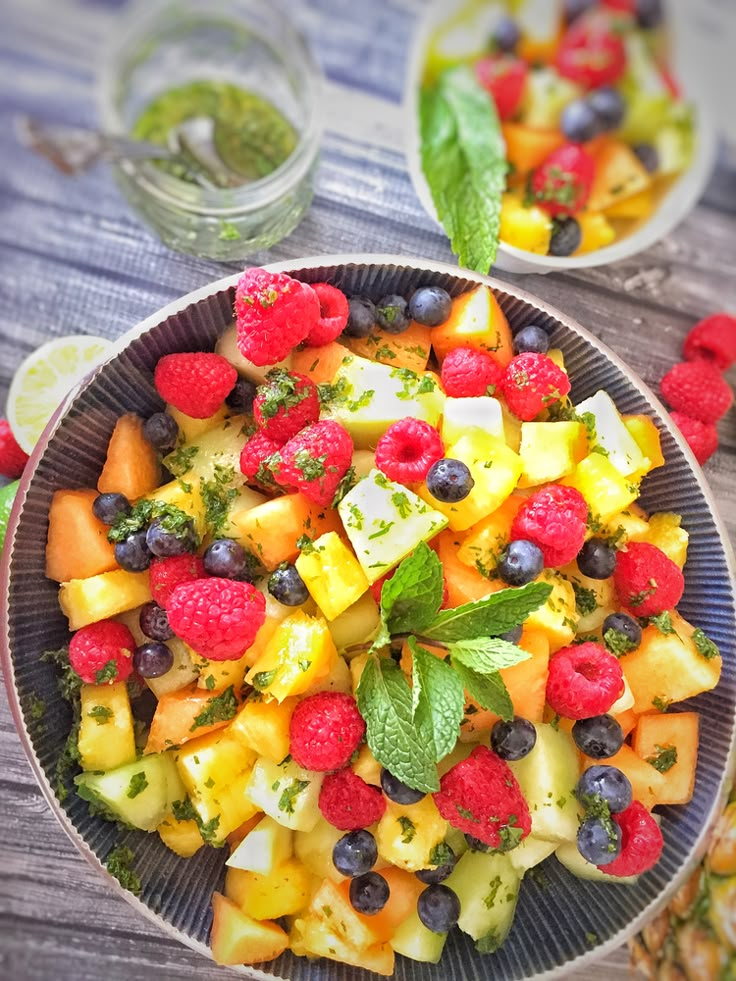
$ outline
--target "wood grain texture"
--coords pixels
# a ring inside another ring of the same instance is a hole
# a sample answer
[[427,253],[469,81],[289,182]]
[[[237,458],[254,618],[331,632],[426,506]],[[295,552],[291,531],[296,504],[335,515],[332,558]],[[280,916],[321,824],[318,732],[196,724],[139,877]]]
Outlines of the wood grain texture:
[[[65,180],[17,145],[12,120],[20,111],[57,122],[95,124],[95,69],[106,39],[113,33],[125,3],[94,0],[6,0],[0,11],[0,296],[0,393],[4,396],[15,368],[30,351],[51,337],[83,332],[115,337],[171,299],[224,274],[222,266],[168,252],[131,214],[107,171],[101,168],[78,180]],[[377,0],[357,5],[348,0],[302,0],[288,4],[290,12],[307,35],[329,78],[330,119],[314,205],[299,229],[269,252],[252,257],[257,262],[328,253],[391,252],[453,261],[448,246],[413,194],[400,145],[405,121],[399,108],[409,36],[423,3],[418,0]],[[227,974],[165,936],[115,896],[77,853],[47,809],[23,755],[6,704],[0,703],[0,978],[34,981],[53,979],[221,978]],[[698,208],[674,233],[644,254],[610,267],[561,276],[506,277],[578,319],[614,349],[655,389],[663,372],[680,357],[681,342],[692,322],[717,309],[736,309],[736,174],[721,164]],[[736,540],[736,418],[733,410],[719,425],[721,448],[705,470],[732,538]],[[627,976],[624,951],[601,963],[596,976],[621,981]]]

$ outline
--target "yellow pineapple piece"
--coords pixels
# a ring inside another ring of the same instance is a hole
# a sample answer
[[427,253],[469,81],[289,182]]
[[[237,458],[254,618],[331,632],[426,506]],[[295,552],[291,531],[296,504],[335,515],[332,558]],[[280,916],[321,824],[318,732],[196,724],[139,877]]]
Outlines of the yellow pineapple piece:
[[230,870],[235,871],[242,870],[259,873],[264,876],[270,875],[277,866],[291,858],[294,852],[294,832],[273,820],[270,816],[264,815],[233,851],[226,863],[229,869],[225,889],[226,894],[240,905],[240,901],[235,892],[241,880],[237,876],[230,877]]
[[414,872],[432,865],[430,854],[435,845],[443,841],[448,829],[447,821],[441,817],[431,796],[430,794],[417,803],[408,805],[400,805],[388,800],[386,811],[377,826],[376,837],[380,857],[395,866]]
[[78,744],[82,769],[106,771],[134,761],[136,757],[136,751],[133,722],[127,686],[123,681],[113,684],[94,685],[82,684],[80,691],[80,724]]
[[194,667],[198,670],[197,684],[199,688],[211,691],[220,691],[232,685],[236,689],[241,688],[247,671],[251,662],[247,653],[237,660],[211,661],[193,652],[192,651]]
[[623,510],[610,516],[603,521],[599,515],[593,515],[594,520],[590,523],[587,537],[600,536],[607,538],[614,538],[619,546],[629,541],[642,540],[648,531],[648,523],[645,515],[637,505],[633,504]]
[[256,872],[230,868],[226,876],[225,892],[246,914],[257,920],[269,920],[298,913],[307,906],[311,891],[312,877],[310,872],[298,859],[289,858],[274,867],[270,874],[264,875]]
[[592,453],[579,462],[574,472],[560,480],[561,484],[576,488],[584,498],[591,512],[604,520],[612,515],[625,509],[636,500],[639,494],[638,484],[620,473],[604,454]]
[[535,205],[528,207],[524,205],[520,195],[514,192],[505,192],[502,197],[500,237],[504,243],[526,251],[547,256],[553,227],[551,216]]
[[586,454],[587,446],[585,426],[581,422],[567,421],[557,422],[521,422],[521,440],[519,452],[523,468],[518,487],[530,487],[549,482],[553,482],[573,472],[578,462]]
[[213,895],[213,919],[211,939],[212,957],[217,964],[226,966],[231,965],[254,964],[275,959],[289,947],[289,937],[281,927],[274,923],[266,921],[257,921],[248,916],[231,901],[216,891]]
[[612,243],[617,236],[614,228],[607,219],[605,215],[597,212],[583,212],[576,216],[581,228],[582,237],[580,245],[572,256],[576,256],[588,253],[604,247]]
[[190,444],[205,432],[222,424],[228,415],[228,407],[223,404],[214,415],[203,419],[196,419],[182,412],[171,405],[167,405],[166,412],[176,421],[185,444]]
[[329,675],[338,657],[337,652],[326,622],[323,618],[312,617],[301,611],[296,611],[280,623],[246,677],[247,682],[280,702],[290,695],[302,694]]
[[297,703],[296,698],[288,698],[282,701],[249,698],[228,727],[228,731],[258,756],[262,756],[274,763],[280,763],[288,755],[290,742],[289,731],[291,716]]
[[578,618],[575,594],[571,583],[560,574],[551,570],[544,570],[537,581],[549,583],[553,587],[552,592],[545,603],[530,614],[525,622],[525,629],[538,630],[545,634],[549,641],[550,653],[554,653],[561,648],[571,643],[576,633]]
[[615,588],[612,578],[604,579],[593,579],[584,575],[579,568],[576,560],[559,570],[561,574],[572,584],[575,594],[578,619],[576,632],[586,634],[597,630],[616,605]]
[[350,549],[335,531],[331,531],[317,538],[309,549],[301,551],[296,560],[296,567],[310,594],[328,621],[332,621],[360,599],[368,590],[369,584],[361,566]]
[[660,548],[681,570],[685,565],[689,540],[689,534],[681,525],[682,519],[680,515],[670,512],[662,512],[651,515],[645,533],[634,540],[647,542]]
[[206,529],[206,509],[200,490],[198,481],[181,481],[177,479],[166,484],[146,496],[146,499],[158,501],[177,507],[193,519],[195,529],[200,537],[204,536]]
[[382,766],[374,757],[367,744],[363,744],[360,749],[357,757],[352,764],[352,770],[367,783],[373,785],[380,786],[380,782]]
[[338,932],[334,923],[335,915],[328,921],[310,915],[294,922],[291,933],[291,944],[295,954],[310,957],[324,957],[387,977],[394,976],[395,956],[393,950],[388,943],[376,943],[360,949],[355,946],[346,939],[342,932]]
[[126,611],[134,609],[151,600],[148,572],[132,573],[121,569],[84,579],[72,580],[60,585],[59,600],[62,611],[68,618],[70,630],[75,631],[86,625],[116,616]]
[[170,815],[156,830],[164,844],[181,857],[190,858],[202,847],[204,843],[197,824],[195,820],[178,820]]
[[476,569],[484,576],[488,576],[496,567],[510,540],[510,529],[514,519],[524,501],[523,497],[513,494],[492,513],[472,527],[463,538],[457,553],[457,558],[466,565]]

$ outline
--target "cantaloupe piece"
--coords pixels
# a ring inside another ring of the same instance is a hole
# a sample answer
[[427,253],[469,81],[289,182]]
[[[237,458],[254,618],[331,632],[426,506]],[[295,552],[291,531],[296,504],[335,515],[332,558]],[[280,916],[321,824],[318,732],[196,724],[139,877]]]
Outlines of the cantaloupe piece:
[[[385,942],[390,940],[398,926],[415,910],[419,896],[426,887],[414,874],[394,866],[389,866],[380,870],[380,874],[386,879],[390,890],[389,898],[385,906],[377,913],[369,916],[355,912],[358,918],[376,938],[376,942]],[[345,879],[337,887],[345,902],[349,903],[350,880]]]
[[535,169],[554,151],[564,144],[565,139],[560,130],[556,129],[540,129],[513,122],[504,122],[501,127],[506,146],[506,156],[508,161],[512,166],[514,176],[523,176]]
[[143,435],[143,420],[135,414],[125,414],[118,419],[109,442],[106,460],[98,482],[99,493],[122,493],[131,501],[156,489],[160,481],[160,470],[156,452]]
[[400,334],[391,334],[379,327],[375,328],[374,332],[366,338],[350,338],[347,342],[349,348],[354,354],[389,365],[393,368],[406,368],[421,374],[426,368],[431,350],[432,332],[430,328],[412,321],[407,329]]
[[274,922],[266,921],[256,921],[243,912],[239,907],[216,891],[213,895],[213,920],[211,938],[212,957],[218,965],[229,966],[244,964],[255,964],[275,959],[289,947],[289,939],[285,931]]
[[314,347],[307,347],[301,350],[295,350],[291,357],[291,370],[303,374],[312,379],[315,384],[331,383],[344,358],[350,353],[346,347],[336,340],[325,345]]
[[648,809],[661,802],[661,795],[664,790],[664,776],[660,773],[649,763],[641,758],[628,744],[624,744],[615,755],[607,759],[599,760],[584,757],[584,769],[600,764],[614,766],[623,772],[628,778],[632,786],[633,799],[639,801]]
[[698,750],[699,714],[694,712],[669,713],[640,716],[633,739],[633,749],[643,760],[657,759],[663,751],[674,750],[675,762],[667,769],[658,770],[663,778],[663,784],[657,800],[658,804],[684,804],[691,800],[694,790]]
[[595,172],[587,207],[587,212],[603,212],[625,199],[637,195],[651,186],[651,176],[629,146],[617,140],[611,140],[604,143],[594,156]]
[[453,608],[485,597],[503,587],[503,583],[498,579],[489,579],[460,560],[458,553],[463,540],[463,534],[445,530],[436,539],[437,553],[443,565],[443,572],[448,595],[447,606]]
[[615,203],[606,209],[606,214],[608,218],[629,219],[644,219],[649,217],[654,210],[656,203],[651,187],[648,187],[639,192]]
[[474,568],[484,576],[496,569],[502,555],[508,545],[511,526],[516,515],[526,499],[518,494],[512,494],[492,513],[471,527],[465,534],[458,550],[458,558],[466,565]]
[[49,513],[49,525],[46,550],[46,577],[59,582],[67,582],[73,579],[84,579],[117,569],[113,545],[107,539],[109,528],[94,516],[92,505],[98,493],[95,489],[57,490],[53,497]]
[[634,711],[632,707],[619,713],[612,713],[617,722],[621,725],[624,737],[626,737],[635,727],[639,718]]
[[212,700],[220,696],[221,692],[209,691],[200,689],[194,684],[182,689],[166,693],[159,700],[151,723],[145,753],[163,752],[173,746],[180,746],[192,739],[198,738],[223,727],[230,722],[227,718],[208,725],[195,725],[196,718],[207,711],[212,705]]
[[441,361],[449,351],[458,347],[468,347],[488,353],[505,368],[514,355],[512,334],[507,320],[492,290],[483,284],[463,294],[453,300],[450,316],[444,324],[432,329],[431,336],[433,349]]

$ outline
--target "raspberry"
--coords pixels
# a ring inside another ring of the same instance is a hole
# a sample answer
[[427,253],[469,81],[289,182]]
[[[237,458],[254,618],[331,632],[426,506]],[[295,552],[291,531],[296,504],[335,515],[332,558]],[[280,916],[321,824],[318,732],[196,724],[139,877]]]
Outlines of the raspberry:
[[530,496],[518,511],[512,523],[510,540],[529,540],[542,550],[545,567],[559,567],[567,564],[576,557],[584,542],[588,509],[584,497],[574,488],[554,484],[550,484]]
[[624,685],[622,668],[617,658],[597,642],[587,642],[559,649],[550,660],[546,696],[550,707],[559,715],[569,719],[583,719],[607,713],[619,697]]
[[264,434],[275,443],[282,445],[306,426],[317,421],[319,417],[320,407],[317,387],[311,379],[302,374],[289,372],[282,369],[273,369],[266,375],[267,383],[259,387],[253,408],[255,420]]
[[199,419],[209,418],[219,409],[234,387],[238,377],[235,368],[223,357],[213,353],[195,352],[167,355],[161,358],[156,366],[154,378],[156,389],[162,398],[187,416]]
[[531,421],[545,408],[568,394],[571,386],[567,374],[562,370],[546,355],[530,352],[525,352],[514,357],[507,366],[501,384],[501,389],[511,412],[523,421]]
[[493,386],[493,393],[500,384],[504,373],[502,368],[488,353],[461,347],[450,350],[443,362],[441,372],[441,381],[447,395],[454,397],[463,397],[482,396],[486,394],[489,386]]
[[620,602],[637,617],[650,617],[675,608],[681,599],[684,589],[684,577],[678,566],[656,546],[645,542],[629,542],[625,548],[618,553],[614,581]]
[[627,58],[626,48],[622,38],[616,31],[610,18],[604,14],[581,17],[568,28],[558,47],[555,64],[560,75],[588,88],[596,88],[617,83],[626,70]]
[[193,554],[187,553],[173,557],[153,559],[149,569],[149,580],[152,597],[160,606],[165,608],[173,592],[180,584],[198,579],[204,578],[206,574],[202,560]]
[[353,441],[344,428],[332,420],[324,420],[307,427],[286,443],[274,457],[270,467],[278,485],[298,489],[309,499],[321,505],[328,505],[332,502],[339,484],[351,465],[353,450]]
[[214,577],[182,583],[174,590],[166,607],[170,626],[177,636],[202,656],[215,661],[239,659],[252,644],[265,619],[265,596],[250,583]]
[[386,801],[380,789],[367,783],[350,769],[344,769],[325,777],[320,791],[319,808],[326,821],[338,829],[348,831],[365,828],[377,822],[382,818],[386,808]]
[[619,876],[633,876],[649,871],[657,862],[661,855],[664,843],[662,833],[654,818],[640,802],[635,800],[624,811],[612,815],[612,820],[621,828],[622,842],[621,852],[613,862],[598,868],[610,875]]
[[76,632],[69,643],[69,659],[71,666],[83,682],[90,684],[113,683],[126,680],[132,672],[132,656],[136,646],[132,633],[125,625],[112,620],[104,620],[87,625]]
[[243,447],[240,457],[240,469],[250,482],[256,482],[267,488],[273,488],[274,484],[272,475],[269,469],[269,461],[282,445],[269,438],[262,430],[250,437]]
[[529,69],[524,61],[509,54],[494,54],[483,58],[475,63],[474,70],[477,80],[488,91],[495,104],[500,120],[510,120],[517,112],[524,95]]
[[20,477],[28,461],[29,457],[18,444],[11,430],[8,421],[0,418],[0,475],[12,480]]
[[346,327],[349,314],[349,307],[347,298],[343,292],[337,288],[326,283],[312,284],[312,288],[317,296],[320,308],[320,318],[316,326],[312,328],[306,339],[307,346],[312,347],[322,346],[336,340]]
[[584,208],[589,197],[595,172],[595,160],[578,144],[567,144],[552,152],[532,173],[529,186],[531,200],[552,216],[575,215]]
[[671,417],[692,450],[699,463],[703,465],[717,449],[719,443],[717,430],[714,424],[707,424],[678,411],[672,411]]
[[433,794],[434,801],[441,815],[453,826],[496,849],[507,850],[530,833],[531,819],[527,803],[516,779],[508,764],[486,747],[478,746],[467,758],[454,766],[441,778],[439,791]]
[[725,313],[717,313],[702,320],[693,327],[686,338],[683,347],[683,355],[688,362],[702,359],[709,361],[721,371],[726,371],[736,360],[736,317]]
[[390,479],[403,483],[419,482],[425,479],[429,470],[433,464],[443,457],[444,453],[443,445],[437,430],[425,422],[412,418],[405,418],[391,425],[378,441],[375,454],[376,466]]
[[320,317],[319,299],[313,288],[283,273],[270,273],[262,268],[246,269],[237,284],[234,307],[237,323],[237,345],[243,356],[258,366],[274,364],[282,360],[317,327]]
[[323,691],[304,699],[295,709],[290,722],[290,754],[298,765],[306,769],[318,772],[337,770],[347,765],[353,753],[361,742],[365,732],[365,723],[358,710],[355,700],[349,695],[335,691]]
[[705,423],[715,423],[727,412],[733,401],[733,392],[714,365],[705,360],[683,362],[675,365],[662,379],[660,386],[662,395],[672,408]]

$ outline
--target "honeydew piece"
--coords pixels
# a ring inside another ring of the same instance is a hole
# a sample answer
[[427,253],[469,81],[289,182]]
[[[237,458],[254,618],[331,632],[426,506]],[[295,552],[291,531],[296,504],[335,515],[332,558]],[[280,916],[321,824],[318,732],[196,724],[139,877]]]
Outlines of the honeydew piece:
[[226,861],[226,865],[231,868],[250,871],[264,875],[270,875],[273,869],[293,855],[294,832],[266,815],[246,836]]
[[600,390],[592,396],[576,405],[577,415],[591,414],[594,418],[593,433],[590,442],[590,450],[604,453],[610,462],[622,475],[627,476],[645,469],[648,463],[637,442],[631,434],[611,397],[604,390]]
[[256,762],[245,790],[246,796],[256,809],[263,811],[278,823],[292,830],[311,831],[317,823],[320,817],[318,802],[324,775],[303,769],[290,759],[279,765],[260,757]]
[[605,882],[626,885],[635,885],[638,880],[639,876],[612,876],[586,860],[580,853],[575,842],[562,842],[555,851],[555,857],[569,872],[577,877],[596,882]]
[[490,396],[477,396],[479,397],[456,398],[448,397],[445,402],[441,428],[442,441],[446,446],[456,442],[464,435],[475,432],[490,435],[500,440],[505,440],[502,407],[498,400]]
[[291,355],[279,362],[273,365],[258,366],[254,365],[242,355],[237,344],[237,326],[234,321],[223,333],[218,340],[215,347],[215,352],[226,358],[236,370],[240,376],[245,378],[257,385],[263,384],[269,371],[275,368],[283,368],[288,371],[291,366]]
[[332,621],[360,599],[370,586],[359,562],[336,532],[329,532],[314,540],[310,548],[301,552],[296,561],[296,568],[315,602],[328,621]]
[[574,792],[580,773],[578,753],[570,734],[547,723],[536,723],[537,739],[533,750],[522,759],[509,764],[520,785],[528,804],[532,819],[532,834],[535,838],[558,842],[575,841],[577,833],[579,808]]
[[241,414],[227,418],[213,428],[209,428],[198,436],[195,441],[187,443],[164,458],[164,463],[187,483],[217,480],[227,487],[239,487],[247,481],[240,469],[240,455],[246,439],[243,428],[247,418]]
[[539,864],[552,854],[558,846],[556,842],[542,839],[529,835],[508,853],[511,864],[519,876],[523,876],[525,872]]
[[75,780],[78,796],[94,804],[103,805],[107,812],[124,823],[142,831],[154,831],[171,811],[174,802],[184,798],[184,789],[171,756],[165,753],[148,755],[127,764],[105,772],[90,771],[80,774]]

